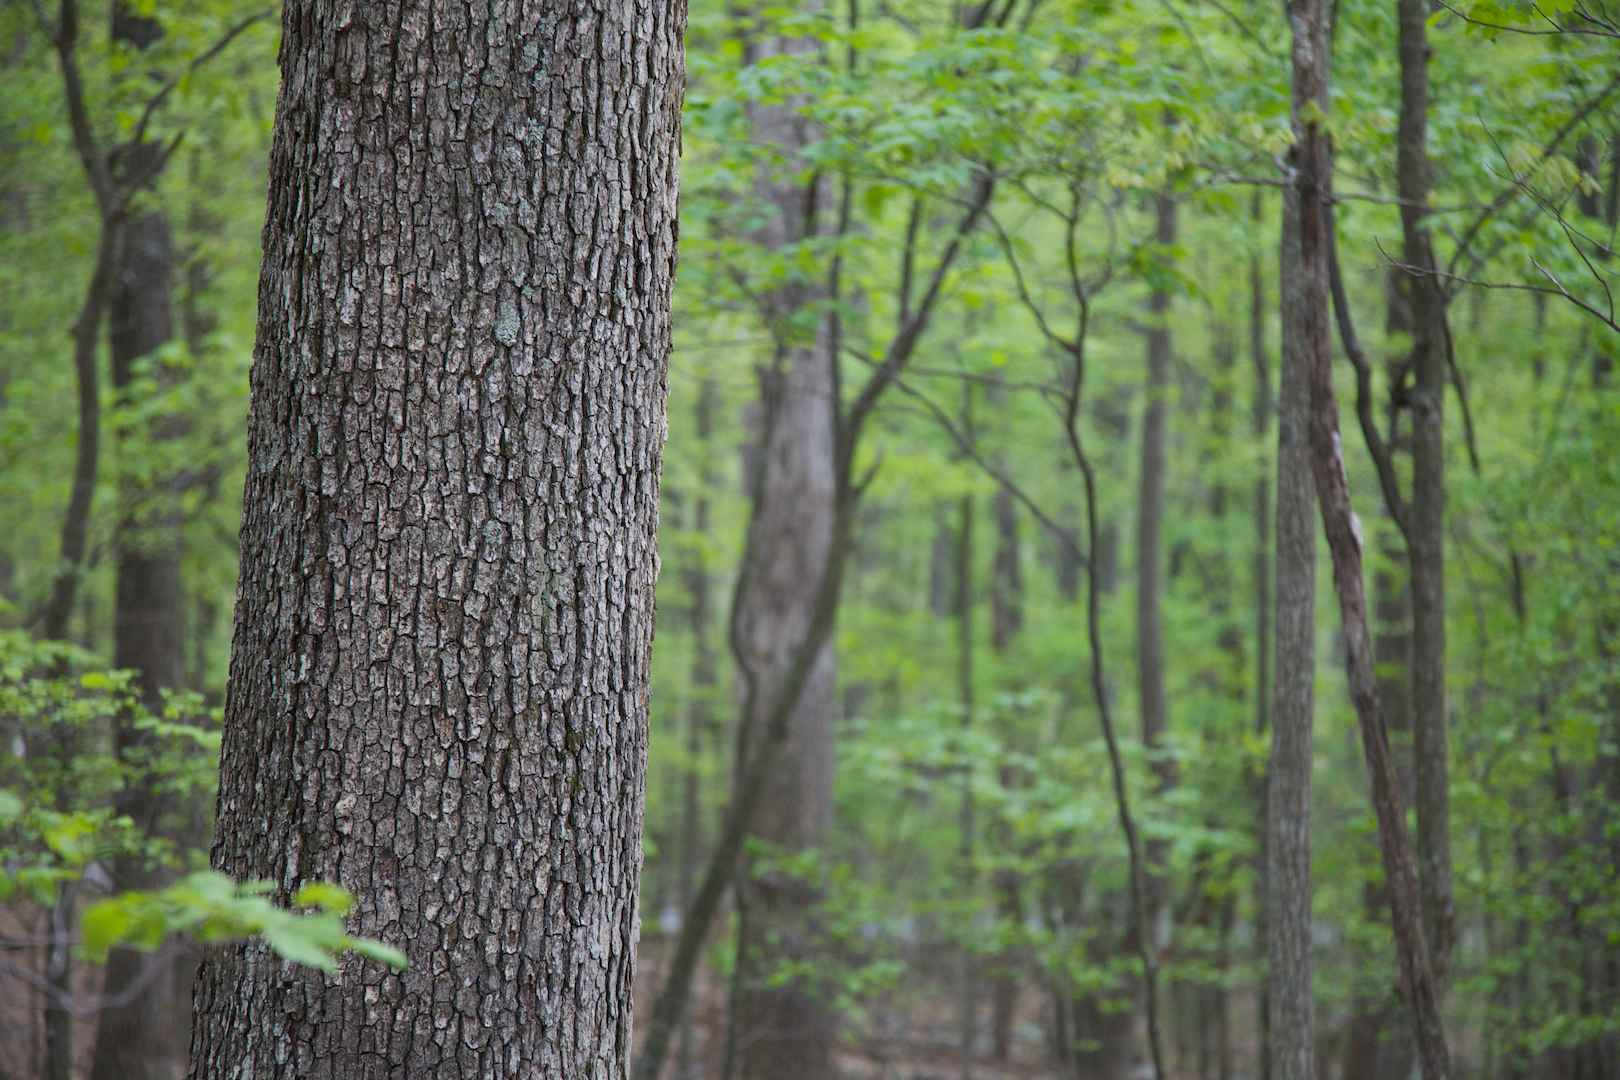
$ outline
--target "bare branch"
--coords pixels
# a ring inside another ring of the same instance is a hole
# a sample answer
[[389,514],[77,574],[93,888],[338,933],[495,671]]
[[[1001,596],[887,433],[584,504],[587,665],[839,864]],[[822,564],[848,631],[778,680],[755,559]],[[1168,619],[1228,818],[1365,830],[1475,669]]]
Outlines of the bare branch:
[[269,18],[274,10],[266,8],[250,14],[230,27],[213,45],[192,59],[182,72],[172,78],[147,102],[135,127],[131,141],[138,144],[144,140],[148,125],[157,110],[183,80],[220,54],[240,35],[255,24]]

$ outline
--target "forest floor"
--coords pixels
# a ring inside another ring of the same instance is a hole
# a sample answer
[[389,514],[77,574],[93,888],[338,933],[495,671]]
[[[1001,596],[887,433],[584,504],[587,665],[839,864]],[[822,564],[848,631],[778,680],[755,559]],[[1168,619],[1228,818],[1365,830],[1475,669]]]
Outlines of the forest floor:
[[[840,1080],[956,1080],[963,1075],[959,1051],[955,988],[949,981],[913,980],[906,989],[869,1005],[861,1018],[845,1024],[836,1058]],[[987,1036],[970,1068],[973,1080],[1075,1080],[1074,1076],[1055,1062],[1045,1038],[1048,1005],[1043,994],[1027,991],[1019,995],[1007,1061],[992,1060]],[[727,1011],[727,986],[716,973],[707,968],[700,974],[695,991],[690,1066],[684,1075],[677,1071],[665,1074],[672,1080],[710,1080],[721,1075]],[[662,979],[670,941],[645,936],[639,946],[635,1009],[637,1017],[649,1016],[653,996]],[[989,1015],[989,985],[980,989],[981,1021]]]

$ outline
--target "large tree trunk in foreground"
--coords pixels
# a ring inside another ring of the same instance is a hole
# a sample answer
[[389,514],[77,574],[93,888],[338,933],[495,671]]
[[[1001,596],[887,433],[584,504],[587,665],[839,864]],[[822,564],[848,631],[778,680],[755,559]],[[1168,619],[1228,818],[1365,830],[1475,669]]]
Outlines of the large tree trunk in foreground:
[[292,3],[286,6],[253,383],[240,577],[213,864],[239,879],[268,878],[283,901],[305,880],[336,880],[358,896],[349,929],[404,949],[410,970],[389,973],[350,955],[336,977],[287,965],[258,943],[215,951],[198,976],[191,1073],[196,1078],[620,1077],[627,1070],[635,951],[657,514],[675,229],[675,182],[685,4],[495,0],[481,5]]

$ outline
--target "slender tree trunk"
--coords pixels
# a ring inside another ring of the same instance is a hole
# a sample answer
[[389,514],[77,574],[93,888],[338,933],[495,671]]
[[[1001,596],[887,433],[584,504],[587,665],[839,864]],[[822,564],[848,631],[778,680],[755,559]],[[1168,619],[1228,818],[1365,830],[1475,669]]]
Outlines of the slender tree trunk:
[[[973,616],[974,497],[970,494],[959,499],[959,538],[956,561],[958,693],[963,736],[970,736],[975,720]],[[965,939],[958,952],[958,1074],[962,1080],[971,1080],[977,1039],[977,987],[972,952]],[[959,850],[960,900],[971,901],[978,883],[974,872],[976,813],[972,786],[973,772],[964,753],[960,793]],[[964,382],[964,425],[971,431],[971,386]]]
[[[703,830],[701,817],[700,774],[697,764],[716,729],[715,706],[718,687],[717,659],[712,638],[712,577],[702,545],[693,546],[686,569],[690,628],[694,644],[691,673],[691,696],[687,710],[686,747],[687,760],[682,781],[682,837],[680,863],[677,873],[677,901],[684,913],[695,895],[696,871],[700,864]],[[692,531],[702,538],[711,528],[709,494],[715,482],[710,462],[713,418],[718,388],[712,375],[705,373],[698,390],[694,428],[703,459],[693,504]],[[689,1019],[682,1022],[678,1038],[676,1076],[681,1080],[693,1076],[693,1030]]]
[[[1315,534],[1313,486],[1306,433],[1309,418],[1311,349],[1318,346],[1310,321],[1312,315],[1301,223],[1301,195],[1297,183],[1284,187],[1279,283],[1282,314],[1282,361],[1278,421],[1275,605],[1276,644],[1271,753],[1267,774],[1267,930],[1268,934],[1269,1074],[1277,1080],[1315,1080],[1315,1046],[1311,954],[1311,855],[1310,806],[1314,685]],[[1301,152],[1301,111],[1325,95],[1325,73],[1316,69],[1327,37],[1319,0],[1295,0],[1291,7],[1294,35],[1295,154]]]
[[[1023,624],[1023,588],[1018,515],[1013,495],[1004,487],[998,490],[992,506],[997,530],[990,591],[992,649],[998,658],[1005,658]],[[1021,949],[1004,950],[997,960],[998,969],[992,987],[991,1029],[992,1057],[998,1062],[1009,1062],[1021,981]],[[996,871],[993,882],[999,915],[1003,921],[1015,927],[1023,925],[1023,883],[1017,871],[1005,868]],[[999,779],[1002,787],[1011,790],[1024,782],[1012,766],[1002,766]],[[1010,846],[1012,837],[1003,835],[1001,845]]]
[[[1262,737],[1270,736],[1272,691],[1271,674],[1271,492],[1268,471],[1272,464],[1264,458],[1254,481],[1253,504],[1255,551],[1253,564],[1255,639],[1255,733]],[[1259,1080],[1270,1080],[1270,999],[1268,978],[1269,942],[1268,918],[1269,840],[1266,767],[1262,765],[1251,788],[1256,811],[1258,836],[1255,871],[1257,960],[1262,976],[1257,990]],[[1265,337],[1267,310],[1262,258],[1258,251],[1249,258],[1249,341],[1254,380],[1250,428],[1257,445],[1265,446],[1273,410],[1270,366]],[[1257,232],[1262,222],[1263,203],[1258,191],[1251,198],[1251,221]],[[1310,494],[1306,492],[1307,514]]]
[[1311,407],[1309,432],[1312,470],[1324,529],[1332,559],[1344,635],[1351,697],[1356,708],[1369,775],[1390,901],[1403,994],[1410,1010],[1425,1080],[1449,1080],[1450,1061],[1439,1013],[1438,988],[1425,939],[1416,867],[1406,829],[1404,804],[1379,702],[1362,580],[1362,531],[1351,507],[1332,378],[1328,332],[1331,157],[1326,135],[1319,123],[1308,123],[1304,140],[1296,138],[1294,191],[1298,196],[1302,257],[1308,269],[1311,355]]
[[73,1070],[74,1017],[66,1002],[72,995],[72,943],[76,904],[75,885],[68,883],[61,887],[48,915],[49,943],[46,948],[44,972],[48,985],[44,1022],[44,1080],[72,1080]]
[[105,153],[95,138],[77,57],[80,24],[77,0],[60,0],[54,40],[74,144],[99,213],[95,264],[71,333],[77,397],[77,441],[71,491],[60,534],[60,560],[49,595],[38,617],[43,638],[58,640],[65,639],[87,554],[91,514],[99,468],[100,426],[100,374],[97,354],[102,324],[111,295],[123,233],[119,209],[122,197],[111,176]]
[[[1153,765],[1156,797],[1165,794],[1176,782],[1175,760],[1165,742],[1169,724],[1163,630],[1163,525],[1167,461],[1167,424],[1172,342],[1168,320],[1171,297],[1164,288],[1154,288],[1149,299],[1149,325],[1146,337],[1147,360],[1136,527],[1136,633],[1141,739]],[[1164,861],[1168,848],[1163,840],[1148,840],[1145,849],[1148,869],[1146,902],[1152,949],[1159,949],[1167,935],[1162,921],[1167,910],[1168,884]],[[1175,243],[1177,232],[1176,202],[1168,192],[1162,192],[1155,196],[1155,242],[1164,247]]]
[[214,950],[198,975],[192,1078],[622,1077],[628,1063],[645,767],[648,680],[671,287],[685,5],[506,0],[461,7],[406,0],[390,6],[287,3],[250,412],[241,569],[213,865],[239,879],[269,879],[283,903],[307,880],[335,880],[358,897],[348,928],[404,949],[410,970],[387,973],[351,954],[332,976],[284,964],[258,942]]
[[1427,134],[1428,89],[1426,24],[1431,12],[1427,0],[1398,0],[1401,97],[1397,145],[1397,190],[1401,203],[1404,262],[1418,269],[1405,282],[1412,318],[1412,346],[1409,361],[1416,382],[1412,393],[1413,483],[1408,539],[1413,609],[1412,687],[1416,769],[1417,846],[1426,931],[1434,974],[1444,988],[1455,931],[1449,828],[1449,778],[1445,673],[1446,647],[1444,541],[1445,514],[1444,405],[1448,384],[1448,335],[1445,306],[1426,223],[1430,186]]

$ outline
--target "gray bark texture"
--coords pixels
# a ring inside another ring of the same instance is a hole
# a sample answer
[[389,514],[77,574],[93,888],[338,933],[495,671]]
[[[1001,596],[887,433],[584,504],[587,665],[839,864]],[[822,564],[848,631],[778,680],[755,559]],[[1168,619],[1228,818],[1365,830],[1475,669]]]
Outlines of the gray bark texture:
[[286,5],[248,432],[249,468],[213,865],[240,879],[269,879],[282,901],[307,880],[336,880],[358,897],[348,928],[404,949],[411,968],[399,974],[349,955],[333,977],[282,962],[259,943],[214,951],[197,979],[192,1078],[622,1077],[627,1070],[635,951],[658,499],[670,323],[685,3],[497,0],[477,5],[293,1]]

